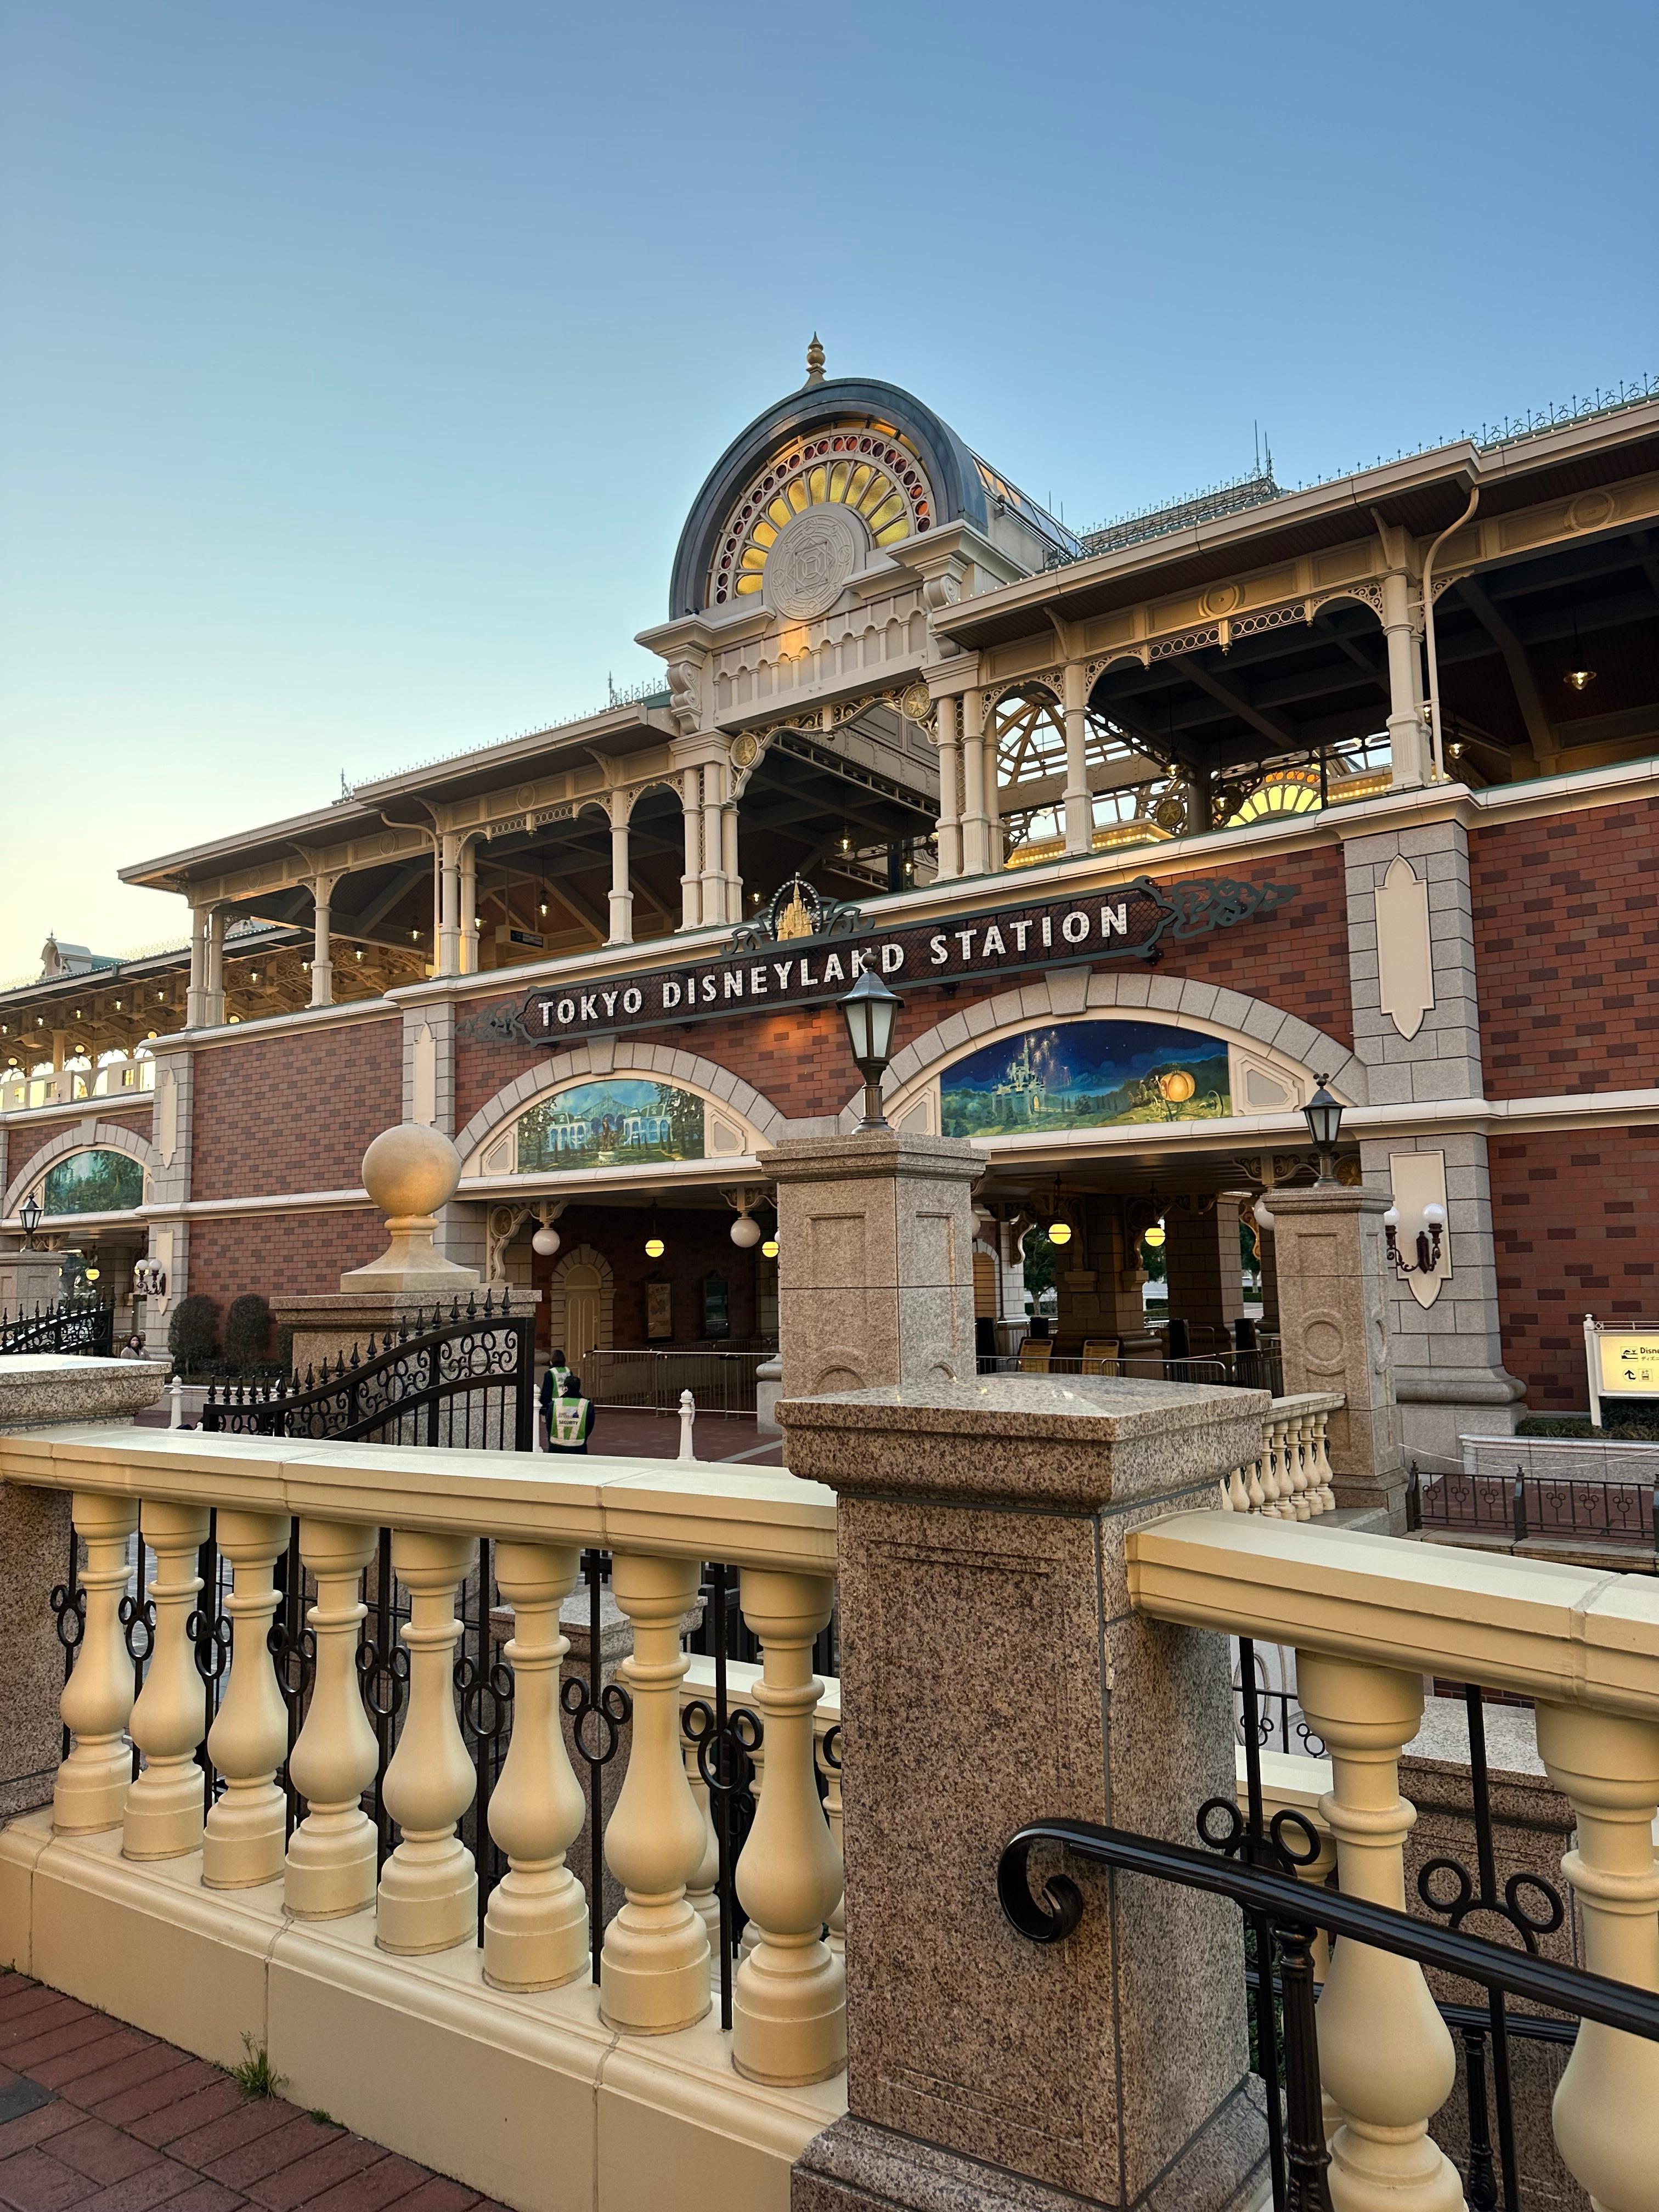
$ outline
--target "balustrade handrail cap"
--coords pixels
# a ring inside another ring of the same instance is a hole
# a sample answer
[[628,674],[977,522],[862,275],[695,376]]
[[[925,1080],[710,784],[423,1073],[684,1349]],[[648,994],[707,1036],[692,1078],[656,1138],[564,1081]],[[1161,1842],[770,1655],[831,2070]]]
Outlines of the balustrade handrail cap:
[[1503,1553],[1443,1548],[1313,1522],[1306,1524],[1210,1510],[1178,1513],[1130,1531],[1127,1541],[1129,1592],[1135,1610],[1147,1614],[1412,1673],[1516,1690],[1547,1703],[1597,1706],[1659,1718],[1659,1586],[1655,1578]]
[[129,1415],[160,1400],[165,1389],[167,1371],[165,1364],[60,1353],[23,1353],[0,1355],[0,1429],[60,1423],[70,1434],[80,1433],[86,1424],[105,1425],[116,1416]]
[[798,1476],[815,1479],[842,1493],[968,1499],[1090,1511],[1110,1502],[1194,1492],[1259,1452],[1271,1401],[1268,1392],[1121,1378],[996,1376],[969,1382],[898,1385],[781,1401],[777,1417],[784,1428],[788,1463]]
[[587,1455],[568,1465],[539,1455],[354,1443],[307,1442],[108,1425],[52,1427],[0,1437],[0,1480],[145,1498],[295,1514],[313,1519],[657,1553],[817,1574],[834,1573],[836,1508],[833,1492],[777,1469],[729,1470],[716,1465]]

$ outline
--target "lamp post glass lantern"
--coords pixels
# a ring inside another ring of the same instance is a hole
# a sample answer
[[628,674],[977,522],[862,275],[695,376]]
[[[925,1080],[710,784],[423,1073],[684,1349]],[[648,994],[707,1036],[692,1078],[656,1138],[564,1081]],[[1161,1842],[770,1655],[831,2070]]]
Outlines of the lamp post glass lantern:
[[1325,1089],[1325,1078],[1321,1076],[1314,1097],[1302,1110],[1318,1158],[1318,1180],[1322,1185],[1334,1181],[1333,1161],[1339,1139],[1344,1109]]
[[19,1219],[24,1233],[25,1242],[24,1249],[35,1250],[35,1236],[41,1217],[41,1208],[38,1200],[32,1192],[21,1203],[19,1209]]
[[896,1019],[902,1002],[867,968],[841,1004],[848,1030],[852,1055],[865,1081],[865,1093],[861,1130],[884,1129],[888,1126],[883,1110],[880,1090],[881,1078],[890,1060]]

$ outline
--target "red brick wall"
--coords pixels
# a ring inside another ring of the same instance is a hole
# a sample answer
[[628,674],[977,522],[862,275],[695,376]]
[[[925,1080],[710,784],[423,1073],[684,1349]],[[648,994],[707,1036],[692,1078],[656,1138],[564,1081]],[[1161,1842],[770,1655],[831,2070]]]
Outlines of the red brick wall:
[[196,1054],[191,1196],[198,1200],[354,1188],[360,1182],[362,1156],[373,1138],[403,1118],[401,1022],[394,1019],[246,1039]]
[[67,1112],[56,1121],[10,1125],[8,1133],[4,1181],[8,1186],[35,1153],[68,1131],[78,1132],[81,1122],[90,1115],[101,1121],[125,1127],[149,1140],[152,1133],[152,1112],[148,1103],[142,1109],[129,1108],[118,1111],[105,1111],[102,1100],[80,1102],[73,1113]]
[[273,1302],[283,1297],[337,1292],[341,1272],[366,1264],[385,1249],[387,1240],[383,1223],[371,1207],[265,1217],[192,1219],[190,1224],[189,1290],[216,1299],[222,1313],[232,1299],[245,1292],[257,1292]]
[[1644,1087],[1653,1084],[1659,1052],[1659,1011],[1651,989],[1659,971],[1659,921],[1652,887],[1659,802],[1644,801],[1477,830],[1470,833],[1471,884],[1486,1095],[1497,1098]]
[[[1261,873],[1298,884],[1300,896],[1271,915],[1184,943],[1165,943],[1154,973],[1215,984],[1264,1000],[1352,1045],[1352,1018],[1346,953],[1344,872],[1340,852],[1322,849],[1276,860]],[[786,1115],[800,1118],[839,1110],[855,1086],[842,1016],[831,1006],[663,1026],[638,1035],[710,1060],[748,1082]],[[461,1017],[456,1054],[458,1129],[509,1081],[544,1056],[525,1045],[466,1033],[493,1002],[478,1001]],[[897,1029],[897,1049],[954,1012],[1033,975],[1024,974],[955,987],[899,987],[905,1002]],[[1118,974],[1134,963],[1104,963]]]
[[1497,1282],[1505,1365],[1528,1385],[1528,1406],[1534,1413],[1588,1408],[1582,1322],[1587,1311],[1604,1321],[1659,1320],[1659,1296],[1650,1227],[1659,1195],[1659,1127],[1628,1127],[1493,1139],[1490,1156]]

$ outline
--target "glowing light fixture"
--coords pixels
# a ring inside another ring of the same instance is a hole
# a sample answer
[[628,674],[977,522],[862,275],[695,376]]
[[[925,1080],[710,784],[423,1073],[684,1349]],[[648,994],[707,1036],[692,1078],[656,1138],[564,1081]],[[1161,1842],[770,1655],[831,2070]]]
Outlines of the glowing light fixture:
[[1142,1241],[1146,1247],[1154,1251],[1165,1246],[1167,1231],[1160,1222],[1154,1224],[1145,1232]]
[[775,1260],[779,1254],[779,1243],[777,1238],[774,1237],[764,1240],[760,1247],[763,1256],[769,1260]]
[[1586,665],[1580,640],[1576,607],[1573,611],[1573,664],[1565,674],[1565,682],[1577,693],[1582,694],[1595,679],[1596,671]]
[[1072,1241],[1073,1232],[1070,1224],[1062,1219],[1057,1218],[1048,1224],[1047,1235],[1051,1245],[1062,1248]]

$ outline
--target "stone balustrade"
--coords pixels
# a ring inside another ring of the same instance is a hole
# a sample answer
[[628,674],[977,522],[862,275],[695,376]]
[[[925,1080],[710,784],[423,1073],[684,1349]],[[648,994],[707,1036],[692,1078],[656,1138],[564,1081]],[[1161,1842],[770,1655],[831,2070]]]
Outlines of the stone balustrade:
[[[1330,1786],[1318,1799],[1319,1822],[1334,1840],[1340,1889],[1398,1910],[1405,1907],[1405,1845],[1417,1816],[1398,1788],[1398,1761],[1422,1721],[1425,1677],[1479,1684],[1534,1700],[1540,1757],[1577,1819],[1577,1843],[1561,1862],[1583,1917],[1588,1966],[1643,1990],[1659,1990],[1659,1870],[1652,1826],[1659,1808],[1659,1591],[1650,1579],[1491,1554],[1449,1553],[1351,1530],[1274,1525],[1277,1516],[1183,1513],[1131,1532],[1127,1542],[1130,1601],[1141,1616],[1294,1647],[1299,1703],[1329,1757]],[[1317,2008],[1318,2046],[1332,2130],[1329,2185],[1335,2212],[1357,2212],[1385,2201],[1399,2212],[1458,2212],[1463,2185],[1428,2128],[1454,2086],[1454,2049],[1419,1966],[1352,1940],[1334,1947]],[[1659,2161],[1659,2044],[1585,2021],[1553,2101],[1553,2127],[1559,2155],[1601,2212],[1652,2212]]]
[[[174,1923],[196,1965],[285,1954],[301,1939],[307,1976],[336,1989],[321,2046],[343,2064],[339,1992],[372,1996],[376,2034],[392,2010],[422,2015],[429,2038],[465,1995],[484,2045],[518,2047],[530,2012],[573,2077],[623,2053],[684,2105],[689,2048],[716,2092],[706,2126],[784,2163],[842,2108],[846,2045],[838,1777],[824,1744],[840,1714],[811,1661],[835,1598],[836,1512],[830,1493],[785,1474],[592,1458],[585,1462],[85,1426],[0,1436],[0,1481],[66,1492],[85,1560],[71,1603],[82,1622],[61,1707],[70,1745],[46,1808],[0,1832],[0,1949],[112,2011],[221,2059],[230,1998],[210,1996],[186,2034],[166,1975],[145,1977],[146,1942],[111,1929],[100,1958],[54,1966],[38,1875],[78,1888],[88,1925],[108,1906],[93,1894],[114,1878],[125,1913]],[[731,2032],[718,2028],[720,1919],[708,1802],[681,1714],[694,1697],[714,1704],[713,1662],[682,1649],[707,1560],[730,1569],[759,1662],[730,1662],[729,1699],[760,1717],[766,1781],[734,1871],[749,1929],[732,1970]],[[588,1894],[571,1864],[590,1810],[561,1722],[562,1607],[590,1552],[607,1553],[610,1590],[633,1633],[617,1676],[631,1706],[617,1759],[623,1780],[603,1831],[603,1862],[623,1899],[605,1926],[595,1977]],[[512,1614],[493,1689],[511,1722],[483,1820],[475,1813],[475,1748],[462,1729],[461,1619],[497,1595]],[[287,1656],[308,1684],[293,1743],[270,1630],[295,1529],[307,1597],[299,1650]],[[377,1723],[386,1675],[372,1650],[383,1532],[407,1616],[398,1632],[403,1697],[394,1725]],[[201,1559],[212,1541],[227,1664],[216,1702],[204,1695]],[[371,2100],[351,2122],[432,2158],[401,2087],[396,2129]],[[479,1919],[478,1826],[506,1863]],[[345,2117],[349,2100],[307,2077],[305,2094]],[[36,1888],[25,1906],[8,1881],[26,1863]],[[285,1823],[283,1759],[298,1817]],[[489,1588],[480,1589],[480,1540],[488,1541]],[[511,2193],[487,2165],[477,2183]]]
[[1307,1522],[1335,1510],[1328,1440],[1328,1417],[1346,1403],[1340,1393],[1309,1393],[1273,1399],[1265,1423],[1261,1449],[1255,1457],[1234,1468],[1220,1486],[1218,1502],[1223,1511]]

